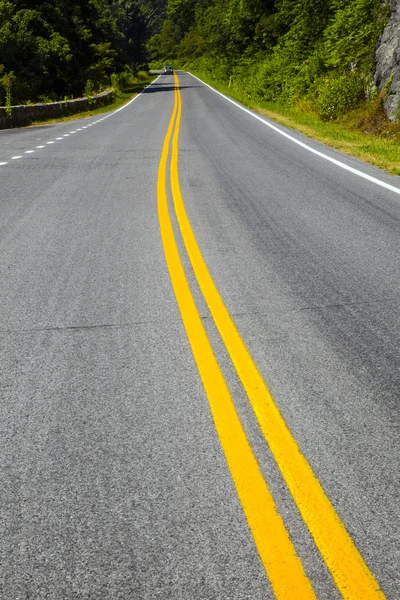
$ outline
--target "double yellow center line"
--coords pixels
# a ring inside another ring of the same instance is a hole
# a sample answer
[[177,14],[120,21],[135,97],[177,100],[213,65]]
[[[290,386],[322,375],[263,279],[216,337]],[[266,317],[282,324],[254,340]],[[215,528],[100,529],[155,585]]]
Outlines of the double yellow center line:
[[317,599],[315,594],[260,470],[238,416],[226,382],[216,359],[193,298],[182,264],[174,234],[167,200],[167,168],[172,138],[170,177],[173,204],[185,247],[201,290],[215,323],[249,399],[261,429],[296,504],[343,598],[347,600],[384,600],[384,596],[310,467],[285,423],[224,304],[207,268],[193,233],[184,205],[180,189],[178,170],[178,145],[182,107],[178,78],[175,74],[174,108],[164,142],[159,168],[157,189],[160,229],[167,264],[176,298],[200,376],[206,392],[219,438],[240,500],[260,556],[278,600],[306,600]]

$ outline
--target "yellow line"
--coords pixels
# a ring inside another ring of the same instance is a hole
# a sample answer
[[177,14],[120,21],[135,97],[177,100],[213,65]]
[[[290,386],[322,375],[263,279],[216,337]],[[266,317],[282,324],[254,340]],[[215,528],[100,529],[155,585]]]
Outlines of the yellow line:
[[[307,461],[303,455],[280,413],[225,306],[213,281],[199,248],[186,213],[180,189],[178,171],[178,144],[181,109],[180,91],[177,122],[173,140],[171,164],[171,181],[174,205],[178,221],[185,245],[200,287],[217,327],[248,396],[261,428],[289,489],[308,528],[343,597],[347,600],[384,600],[384,596],[371,572],[368,568]],[[175,83],[179,85],[178,78],[175,74]]]
[[306,577],[300,560],[297,556],[282,519],[277,512],[272,496],[264,480],[240,422],[224,378],[214,355],[192,295],[184,272],[174,235],[169,213],[166,191],[167,177],[166,173],[170,141],[178,105],[178,96],[175,90],[175,106],[164,142],[159,168],[157,189],[158,199],[158,210],[161,234],[166,260],[177,301],[192,350],[210,405],[218,435],[239,497],[258,550],[276,596],[280,600],[317,600],[310,582]]

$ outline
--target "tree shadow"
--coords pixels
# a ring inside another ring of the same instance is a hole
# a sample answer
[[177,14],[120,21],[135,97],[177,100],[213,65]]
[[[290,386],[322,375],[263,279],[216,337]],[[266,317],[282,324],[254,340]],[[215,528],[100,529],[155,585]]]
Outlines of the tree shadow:
[[[176,89],[180,90],[194,88],[199,88],[203,86],[198,85],[182,86],[178,86],[176,87],[171,85],[159,84],[154,84],[144,90],[143,93],[153,93],[169,91],[170,92],[175,90]],[[155,87],[158,86],[160,87]]]

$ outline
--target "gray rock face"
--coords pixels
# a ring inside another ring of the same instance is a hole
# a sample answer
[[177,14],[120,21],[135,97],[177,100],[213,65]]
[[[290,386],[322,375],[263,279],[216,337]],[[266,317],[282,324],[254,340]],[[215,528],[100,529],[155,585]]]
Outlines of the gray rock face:
[[379,92],[384,88],[386,84],[390,85],[387,98],[385,102],[385,111],[387,116],[390,121],[400,120],[400,0],[385,0],[389,3],[391,15],[387,25],[384,30],[380,38],[375,55],[375,65],[374,82]]

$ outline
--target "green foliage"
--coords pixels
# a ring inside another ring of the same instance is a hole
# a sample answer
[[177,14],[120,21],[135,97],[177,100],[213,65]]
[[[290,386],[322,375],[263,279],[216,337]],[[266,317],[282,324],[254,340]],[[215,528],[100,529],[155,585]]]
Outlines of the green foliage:
[[[11,118],[12,108],[12,90],[15,80],[15,76],[13,72],[5,73],[0,80],[0,82],[5,94],[5,107],[7,116]],[[4,68],[2,64],[1,67],[0,74]]]
[[94,94],[94,88],[93,81],[90,79],[88,79],[85,86],[84,91],[84,97],[90,99]]
[[98,89],[101,89],[108,84],[109,76],[111,73],[116,61],[117,52],[111,47],[111,42],[102,42],[98,44],[91,44],[90,47],[92,54],[93,63],[88,67],[87,72],[89,76],[95,83]]
[[[131,85],[134,80],[134,74],[128,65],[125,65],[124,70],[119,73],[112,74],[110,80],[111,78],[111,87],[113,88],[117,95],[119,95],[127,88]],[[147,72],[144,72],[145,78],[149,77],[148,76]],[[142,71],[139,76],[143,77],[143,73]],[[138,72],[137,77],[139,77]]]
[[[101,89],[108,85],[111,74],[125,70],[127,63],[133,71],[147,63],[145,44],[150,35],[161,29],[166,0],[0,0],[0,57],[6,73],[13,71],[15,75],[13,86],[13,101],[19,104],[45,97],[54,100],[82,95],[88,78],[92,81],[95,89]],[[6,95],[4,86],[0,86],[0,104],[5,103]]]
[[149,41],[147,45],[147,50],[151,57],[152,61],[158,64],[176,58],[179,39],[179,31],[177,25],[171,20],[168,19],[163,23],[161,32],[154,35]]
[[110,76],[111,86],[112,87],[116,95],[116,96],[120,96],[122,89],[122,82],[118,74],[114,73]]
[[339,75],[333,74],[317,81],[312,90],[315,95],[315,106],[320,117],[325,120],[335,119],[342,114],[353,108],[362,100],[366,97],[366,79],[356,71],[345,75]]
[[0,55],[4,73],[14,73],[12,84],[3,82],[5,75],[1,75],[0,103],[32,101],[45,97],[52,100],[80,95],[85,92],[104,89],[111,82],[117,93],[127,85],[133,72],[146,65],[149,59],[156,66],[172,61],[205,70],[215,79],[228,83],[244,96],[294,105],[305,98],[324,119],[332,119],[362,102],[371,77],[374,49],[388,15],[388,4],[377,0],[70,0],[0,0]]
[[331,3],[336,8],[333,17],[324,31],[322,37],[326,63],[328,67],[337,67],[344,64],[367,62],[367,67],[371,66],[373,55],[371,51],[375,46],[388,14],[387,7],[376,0],[354,0],[350,2],[339,0],[335,0]]
[[388,6],[379,0],[198,0],[169,0],[167,4],[167,17],[161,30],[150,39],[147,48],[151,61],[158,62],[176,57],[180,64],[208,72],[210,77],[230,85],[240,93],[248,97],[294,105],[304,98],[325,119],[333,119],[363,101],[370,83],[375,46],[388,16]]

